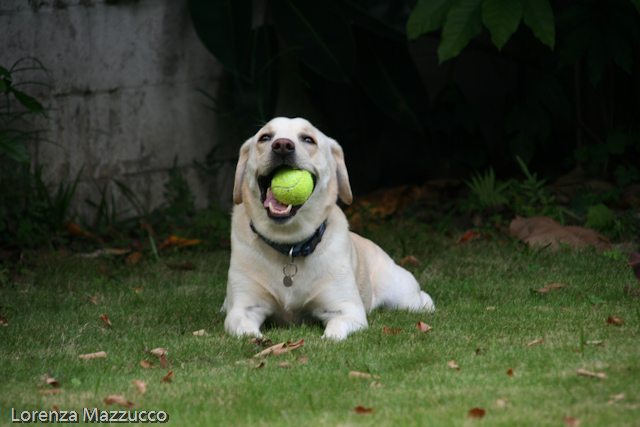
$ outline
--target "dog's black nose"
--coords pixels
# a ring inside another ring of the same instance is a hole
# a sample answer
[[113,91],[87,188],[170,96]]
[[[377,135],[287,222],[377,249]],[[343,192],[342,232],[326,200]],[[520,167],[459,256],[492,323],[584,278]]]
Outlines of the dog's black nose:
[[291,154],[295,152],[295,144],[290,139],[284,138],[279,138],[272,142],[271,147],[272,145],[272,151],[276,154],[281,156],[285,156]]

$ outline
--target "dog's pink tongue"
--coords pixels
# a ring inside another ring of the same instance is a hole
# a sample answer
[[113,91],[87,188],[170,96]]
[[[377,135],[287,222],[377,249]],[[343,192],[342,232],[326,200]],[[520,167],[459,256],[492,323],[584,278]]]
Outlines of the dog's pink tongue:
[[269,208],[269,204],[271,203],[271,206],[277,211],[283,211],[287,210],[288,206],[282,203],[275,198],[272,191],[271,192],[271,188],[269,188],[267,192],[266,201],[265,199],[264,206],[265,208]]

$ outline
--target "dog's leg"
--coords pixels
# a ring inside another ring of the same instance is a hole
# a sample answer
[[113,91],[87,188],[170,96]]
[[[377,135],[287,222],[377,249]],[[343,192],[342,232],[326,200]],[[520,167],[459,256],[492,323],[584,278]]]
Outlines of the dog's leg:
[[368,324],[363,304],[342,303],[335,306],[327,306],[313,311],[313,316],[322,320],[325,325],[325,330],[322,337],[332,339],[337,341],[345,339],[351,333],[357,330],[367,328]]
[[246,335],[254,336],[258,338],[262,338],[260,327],[264,321],[272,312],[271,308],[265,305],[258,304],[247,306],[236,304],[228,313],[225,320],[225,331],[230,334],[233,334],[239,337]]
[[407,309],[413,311],[422,311],[431,312],[435,311],[435,307],[432,297],[420,289],[420,285],[412,274],[403,268],[390,261],[386,269],[383,269],[384,273],[379,274],[374,285],[377,293],[372,308],[381,306],[390,309]]

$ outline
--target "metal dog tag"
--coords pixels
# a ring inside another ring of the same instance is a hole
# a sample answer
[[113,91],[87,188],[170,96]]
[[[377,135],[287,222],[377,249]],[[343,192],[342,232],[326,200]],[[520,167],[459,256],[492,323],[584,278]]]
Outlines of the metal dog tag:
[[[283,279],[283,285],[286,287],[291,287],[293,284],[293,278],[297,273],[297,267],[294,262],[293,253],[293,251],[294,247],[292,247],[289,254],[290,258],[290,262],[284,265],[283,269],[283,273],[285,277]],[[288,266],[289,267],[293,267],[294,269],[291,275],[287,271]]]

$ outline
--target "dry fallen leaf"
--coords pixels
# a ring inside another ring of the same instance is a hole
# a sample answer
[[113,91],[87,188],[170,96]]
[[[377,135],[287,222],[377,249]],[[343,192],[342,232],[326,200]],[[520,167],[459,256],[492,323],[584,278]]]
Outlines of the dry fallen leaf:
[[412,255],[409,255],[400,260],[398,264],[403,267],[420,267],[424,264],[416,258],[416,257]]
[[475,407],[468,411],[468,416],[469,418],[478,419],[483,418],[486,412],[485,410],[481,408]]
[[568,285],[564,283],[555,283],[548,285],[540,289],[534,290],[534,292],[541,293],[547,293],[553,290],[560,288],[567,287]]
[[606,322],[608,324],[612,324],[616,326],[620,326],[624,324],[624,322],[620,317],[616,316],[612,317],[609,317]]
[[567,426],[572,427],[576,427],[580,425],[580,420],[575,418],[569,417],[564,417],[564,422]]
[[497,308],[494,306],[489,306],[485,308],[487,309],[485,310],[490,311],[494,310]]
[[602,379],[606,379],[608,378],[606,374],[602,373],[597,373],[589,371],[582,369],[578,369],[576,372],[578,375],[596,378]]
[[143,359],[140,363],[140,366],[147,369],[152,367],[153,363],[152,361],[144,360]]
[[134,403],[126,400],[123,395],[110,395],[103,399],[104,403],[108,405],[115,404],[122,406],[129,407],[134,407],[139,406]]
[[385,325],[382,329],[383,333],[388,336],[397,334],[403,329],[398,329],[390,328],[386,326]]
[[348,377],[353,378],[362,378],[369,379],[371,378],[380,379],[380,376],[376,375],[372,375],[371,373],[365,373],[357,371],[351,371],[348,373]]
[[456,244],[460,244],[469,242],[469,241],[478,239],[482,237],[483,237],[488,240],[491,240],[491,236],[487,233],[481,233],[477,231],[467,231],[456,243]]
[[204,242],[202,240],[196,239],[188,239],[175,236],[171,235],[163,242],[162,242],[158,248],[159,251],[165,251],[169,249],[175,245],[179,248],[187,247],[188,246],[197,245]]
[[136,379],[132,381],[134,385],[139,390],[141,394],[145,394],[146,392],[146,382]]
[[509,376],[513,376],[514,374],[514,370],[510,368],[507,372],[508,377]]
[[94,295],[91,299],[92,303],[97,306],[98,304],[97,297],[95,296]]
[[536,339],[538,340],[535,340],[526,344],[526,346],[532,346],[538,344],[544,343],[544,340],[540,339]]
[[167,355],[163,354],[159,357],[159,362],[161,367],[164,368],[168,365],[167,364],[166,356]]
[[254,355],[255,358],[264,357],[268,355],[272,354],[276,356],[298,348],[304,346],[304,339],[294,342],[289,341],[280,343],[272,346]]
[[128,255],[125,259],[125,263],[129,266],[131,267],[136,265],[140,260],[142,256],[142,252],[135,251]]
[[607,405],[612,405],[618,401],[623,400],[625,397],[626,396],[622,393],[618,394],[610,397],[612,398],[607,402]]
[[196,336],[208,336],[209,334],[203,329],[200,330],[192,332],[193,335]]
[[362,415],[369,415],[373,413],[375,409],[371,408],[366,408],[362,406],[358,406],[353,409],[355,413]]
[[0,314],[0,325],[3,326],[7,327],[9,325],[9,321],[8,320],[4,315]]
[[487,350],[483,348],[478,348],[475,350],[475,354],[478,356],[482,356],[486,354],[487,352]]
[[133,287],[133,292],[139,294],[141,293],[143,288],[142,287],[140,284],[139,286],[138,286],[134,288]]
[[585,248],[589,246],[594,246],[599,251],[611,249],[611,242],[594,230],[578,226],[562,226],[559,222],[547,217],[539,216],[527,218],[517,216],[510,224],[509,231],[511,235],[533,246],[545,246],[549,245],[553,248],[560,248],[559,243],[567,243],[574,248]]
[[150,351],[150,354],[158,358],[163,355],[164,355],[168,354],[168,350],[163,348],[157,348]]
[[174,377],[174,375],[173,371],[169,372],[161,381],[167,383],[172,381]]
[[417,325],[418,332],[419,331],[423,333],[430,331],[432,328],[431,326],[421,321],[419,321]]
[[189,262],[186,262],[179,264],[168,263],[164,262],[165,266],[170,269],[184,271],[188,271],[193,270],[196,268],[193,264]]
[[83,360],[88,360],[96,358],[104,358],[108,357],[106,352],[104,351],[100,351],[95,353],[83,354],[79,355],[79,358]]
[[100,314],[99,316],[105,324],[111,327],[112,325],[112,323],[109,318],[106,314]]
[[291,369],[291,364],[288,362],[283,362],[281,363],[280,363],[276,366],[283,368]]
[[461,370],[458,364],[453,360],[452,360],[448,363],[448,367],[451,369]]
[[67,222],[63,224],[63,226],[69,234],[88,237],[99,240],[99,238],[91,233],[88,232],[83,229],[78,225],[75,222],[71,221],[72,222]]
[[259,365],[254,368],[254,369],[258,370],[256,369],[260,369],[264,367],[265,365],[264,361],[263,360]]

